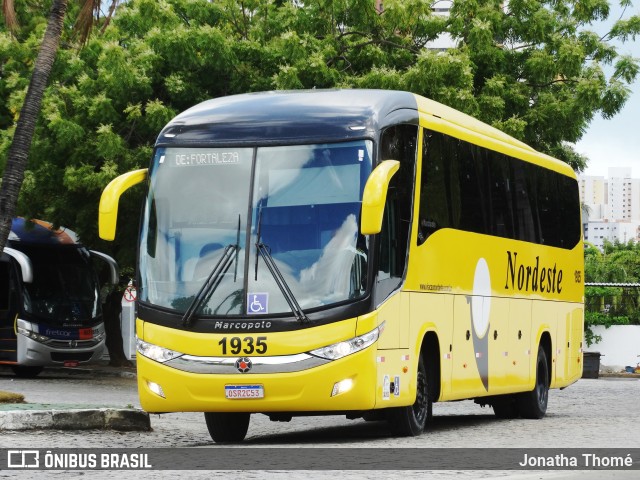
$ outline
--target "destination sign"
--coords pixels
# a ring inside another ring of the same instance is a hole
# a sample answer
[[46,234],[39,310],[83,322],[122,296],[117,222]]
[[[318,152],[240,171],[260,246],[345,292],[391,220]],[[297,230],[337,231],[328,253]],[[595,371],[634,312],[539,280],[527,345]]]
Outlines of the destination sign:
[[237,151],[207,151],[201,152],[180,153],[170,154],[165,157],[161,158],[161,164],[168,160],[171,166],[178,167],[203,166],[210,165],[221,165],[238,164],[240,161],[240,153]]

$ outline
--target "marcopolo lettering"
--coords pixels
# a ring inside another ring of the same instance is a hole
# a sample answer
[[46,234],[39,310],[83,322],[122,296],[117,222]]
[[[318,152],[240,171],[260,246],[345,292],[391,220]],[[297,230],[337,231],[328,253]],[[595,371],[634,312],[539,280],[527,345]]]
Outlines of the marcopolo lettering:
[[272,326],[272,322],[268,321],[241,322],[215,321],[214,326],[215,329],[223,330],[227,330],[244,331],[251,330],[270,329]]
[[518,263],[518,252],[507,251],[507,265],[505,285],[505,289],[546,293],[561,293],[562,289],[563,269],[558,269],[555,263],[551,266],[540,265],[539,255],[535,257],[535,265],[532,261],[531,264]]

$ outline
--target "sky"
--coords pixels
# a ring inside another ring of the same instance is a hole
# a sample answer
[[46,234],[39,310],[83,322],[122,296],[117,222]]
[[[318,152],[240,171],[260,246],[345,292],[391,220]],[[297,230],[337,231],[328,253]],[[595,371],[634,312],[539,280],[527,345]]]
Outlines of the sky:
[[[631,87],[632,91],[631,95],[622,111],[609,120],[604,120],[599,114],[595,116],[588,129],[582,138],[576,145],[576,150],[590,159],[583,174],[587,175],[608,177],[608,167],[631,167],[633,178],[640,178],[640,77]],[[636,37],[636,40],[618,46],[618,52],[622,54],[629,54],[636,58],[640,58],[640,38]],[[640,14],[640,1],[634,1],[633,14]],[[609,18],[617,18],[620,11],[619,7],[614,7]],[[612,0],[612,8],[617,2]],[[632,13],[628,11],[625,18]]]

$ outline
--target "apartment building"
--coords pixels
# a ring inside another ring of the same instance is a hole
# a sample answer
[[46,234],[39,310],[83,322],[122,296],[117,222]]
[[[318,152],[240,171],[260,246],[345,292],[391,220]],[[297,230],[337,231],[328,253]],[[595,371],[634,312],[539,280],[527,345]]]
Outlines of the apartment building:
[[581,199],[584,206],[583,215],[583,220],[585,241],[590,242],[601,249],[605,240],[627,242],[631,240],[640,241],[640,179],[632,178],[632,169],[627,167],[621,168],[612,168],[608,169],[608,177],[594,176],[579,176],[579,183]]

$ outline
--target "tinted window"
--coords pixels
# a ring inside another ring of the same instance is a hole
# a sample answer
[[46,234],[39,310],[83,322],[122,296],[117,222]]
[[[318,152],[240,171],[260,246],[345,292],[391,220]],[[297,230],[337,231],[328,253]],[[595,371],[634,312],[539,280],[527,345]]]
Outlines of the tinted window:
[[398,125],[385,130],[381,136],[380,157],[381,161],[388,160],[396,160],[400,162],[400,168],[392,178],[389,185],[381,232],[378,236],[379,245],[378,252],[379,257],[376,295],[381,299],[385,298],[389,293],[399,286],[405,270],[407,251],[410,235],[410,229],[413,200],[414,171],[417,146],[417,125]]
[[435,132],[425,131],[423,146],[422,186],[420,204],[418,243],[423,243],[432,233],[441,228],[450,228],[564,248],[573,248],[580,239],[579,199],[577,182],[571,178],[532,164]]

